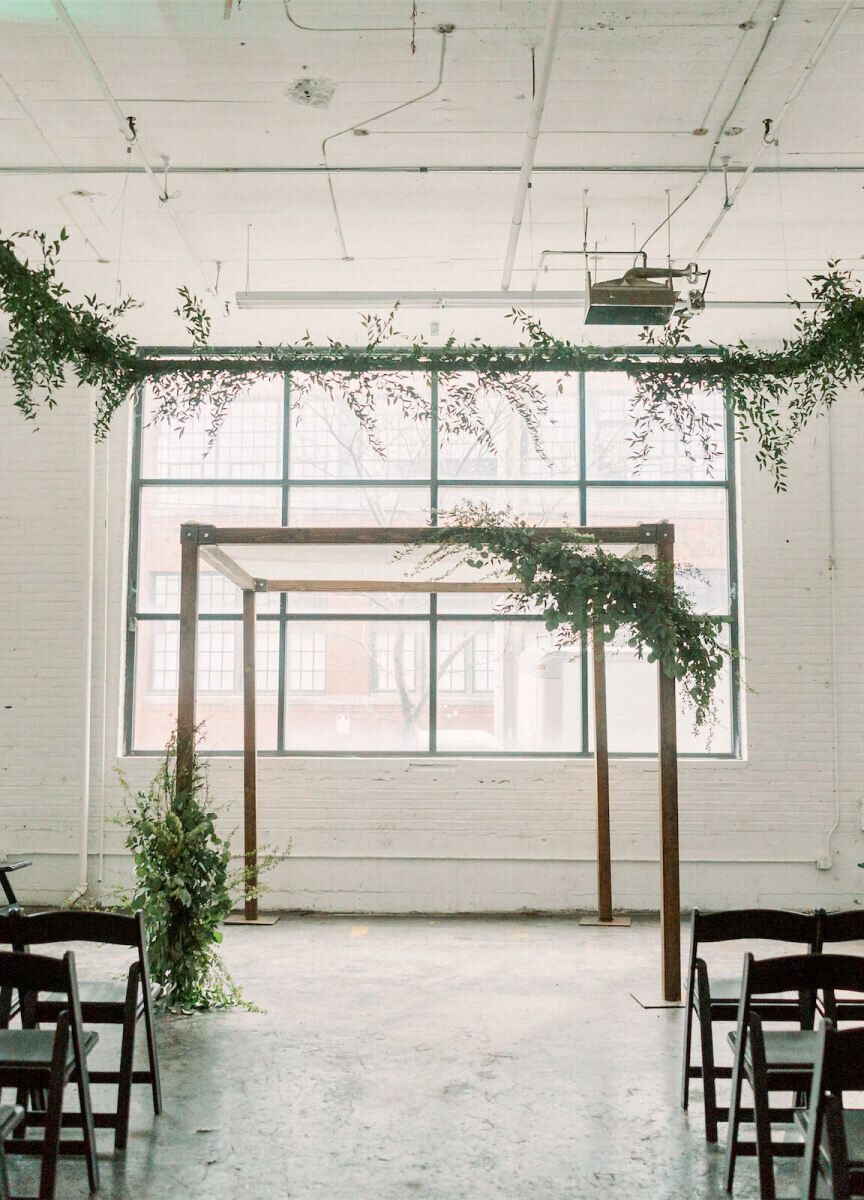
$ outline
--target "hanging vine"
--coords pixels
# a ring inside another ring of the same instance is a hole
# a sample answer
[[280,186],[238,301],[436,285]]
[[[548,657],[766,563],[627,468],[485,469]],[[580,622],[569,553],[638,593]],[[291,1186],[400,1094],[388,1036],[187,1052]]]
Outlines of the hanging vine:
[[[649,455],[655,429],[676,430],[689,454],[711,460],[718,452],[718,428],[698,403],[699,394],[714,390],[726,392],[741,438],[753,438],[757,462],[771,473],[778,491],[786,487],[788,449],[806,424],[833,404],[843,386],[864,382],[864,298],[860,284],[834,262],[809,280],[813,311],[796,304],[795,333],[773,350],[756,350],[743,343],[692,350],[688,315],[679,315],[659,333],[643,330],[644,352],[579,345],[551,336],[536,319],[517,309],[510,314],[523,339],[517,347],[502,348],[475,341],[431,346],[422,338],[402,338],[393,317],[363,316],[367,345],[357,348],[332,339],[322,348],[308,339],[236,353],[210,345],[211,322],[200,300],[183,287],[176,313],[184,320],[191,342],[190,354],[172,358],[143,356],[132,336],[118,332],[118,323],[135,302],[129,298],[110,306],[91,296],[75,304],[56,273],[65,234],[53,241],[33,230],[0,239],[0,305],[9,318],[9,340],[0,351],[0,367],[11,374],[17,406],[29,420],[54,405],[68,373],[97,391],[96,433],[103,436],[113,415],[136,386],[148,380],[156,403],[156,417],[179,425],[207,413],[214,437],[232,403],[253,381],[290,371],[296,394],[302,397],[315,390],[352,410],[376,449],[383,452],[376,419],[382,403],[417,421],[432,419],[429,389],[418,385],[417,369],[436,370],[447,385],[440,393],[439,424],[443,437],[464,431],[490,447],[493,437],[482,416],[481,394],[501,399],[523,419],[540,454],[547,401],[534,373],[623,372],[632,381],[633,455],[638,465]],[[34,265],[16,253],[19,242],[35,242],[40,260]]]
[[589,537],[568,528],[561,532],[531,526],[508,509],[496,510],[484,503],[465,502],[440,515],[445,523],[429,531],[429,540],[435,543],[419,565],[418,572],[443,568],[444,573],[463,563],[475,568],[488,568],[519,580],[519,588],[504,602],[502,611],[541,611],[547,628],[563,646],[580,642],[582,629],[598,627],[609,642],[623,629],[638,658],[658,662],[667,676],[680,680],[697,728],[713,722],[713,692],[729,652],[720,639],[723,619],[697,613],[687,592],[664,574],[664,566],[646,554],[637,560],[609,553]]

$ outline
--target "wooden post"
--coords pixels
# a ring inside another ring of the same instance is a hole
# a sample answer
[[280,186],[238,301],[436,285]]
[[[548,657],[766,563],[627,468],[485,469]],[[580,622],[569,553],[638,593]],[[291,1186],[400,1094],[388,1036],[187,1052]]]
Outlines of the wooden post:
[[178,682],[176,788],[178,793],[191,790],[194,772],[196,709],[196,677],[197,655],[199,551],[196,526],[181,526],[181,571]]
[[255,654],[256,611],[255,591],[243,590],[243,701],[244,723],[244,864],[246,873],[244,915],[246,921],[258,921],[257,877],[257,762]]
[[[661,898],[661,927],[663,998],[665,1002],[679,1002],[681,993],[678,795],[675,681],[664,672],[662,665],[658,662],[658,706]],[[671,590],[674,585],[674,526],[664,523],[658,526],[657,572]]]
[[595,624],[592,631],[594,723],[595,727],[595,777],[597,828],[597,859],[598,919],[602,921],[612,921],[612,907],[609,775],[608,752],[608,730],[606,696],[605,645],[602,625]]

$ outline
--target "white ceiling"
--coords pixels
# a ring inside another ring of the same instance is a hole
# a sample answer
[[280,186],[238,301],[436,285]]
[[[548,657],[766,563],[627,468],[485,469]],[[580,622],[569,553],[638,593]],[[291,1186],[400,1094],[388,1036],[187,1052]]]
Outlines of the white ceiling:
[[[177,285],[213,289],[220,261],[218,296],[209,298],[219,340],[236,344],[311,333],[357,339],[360,324],[352,312],[236,312],[232,298],[248,279],[252,290],[499,290],[531,103],[531,51],[542,43],[549,0],[418,0],[414,54],[409,0],[232,0],[190,0],[65,0],[65,8],[122,114],[134,116],[141,146],[155,169],[169,156],[168,201],[161,203],[97,81],[52,0],[0,0],[0,230],[69,228],[66,274],[70,286],[112,299],[120,286],[145,302],[129,324],[147,342],[180,342],[183,328],[172,313]],[[530,289],[541,251],[581,247],[583,191],[588,188],[591,243],[621,251],[640,243],[674,206],[696,182],[719,135],[715,164],[728,154],[731,190],[760,147],[764,117],[776,117],[841,6],[839,0],[787,0],[739,102],[723,133],[723,122],[755,60],[779,0],[564,0],[532,185],[511,286]],[[772,301],[806,293],[804,278],[834,257],[861,267],[864,163],[864,4],[853,4],[782,124],[778,147],[770,147],[699,260],[712,270],[708,301]],[[686,263],[722,209],[723,176],[712,172],[672,222],[672,255]],[[786,309],[710,308],[698,321],[698,337],[783,336],[791,326]],[[632,340],[632,332],[583,330],[579,312],[542,311],[542,290],[582,289],[579,260],[557,259],[540,281],[535,307],[550,328],[580,340]],[[421,311],[400,317],[405,332],[476,334],[508,340],[501,314]],[[369,135],[344,134],[327,143],[331,167],[429,167],[430,171],[335,172],[331,178],[350,261],[344,261],[322,157],[322,140],[361,121]],[[284,93],[301,76],[327,77],[336,88],[328,108],[302,107]],[[374,115],[432,88],[438,76],[442,21],[457,27],[447,39],[442,85],[433,95],[376,122]],[[665,230],[649,244],[656,260],[666,255]]]

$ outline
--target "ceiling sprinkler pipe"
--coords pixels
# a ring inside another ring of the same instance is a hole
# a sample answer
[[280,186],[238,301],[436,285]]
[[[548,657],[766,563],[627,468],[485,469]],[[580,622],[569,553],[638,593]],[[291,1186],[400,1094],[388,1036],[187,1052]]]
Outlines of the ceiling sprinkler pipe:
[[535,90],[528,127],[511,223],[511,228],[506,252],[501,285],[502,290],[509,290],[534,161],[551,73],[561,13],[561,0],[551,0],[544,39],[540,51]]

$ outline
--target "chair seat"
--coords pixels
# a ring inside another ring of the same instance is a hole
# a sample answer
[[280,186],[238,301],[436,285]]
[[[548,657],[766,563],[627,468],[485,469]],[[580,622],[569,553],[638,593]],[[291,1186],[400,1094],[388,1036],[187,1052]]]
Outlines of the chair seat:
[[[856,1109],[843,1109],[843,1121],[850,1168],[857,1171],[864,1170],[864,1110]],[[808,1115],[806,1111],[802,1110],[796,1113],[796,1122],[805,1134],[808,1126]],[[823,1131],[821,1151],[821,1158],[830,1166],[827,1142]]]
[[[740,996],[742,982],[740,976],[734,977],[722,977],[716,978],[712,975],[710,979],[711,1003],[728,1003],[737,1006]],[[752,1009],[757,1012],[766,1007],[777,1008],[797,1008],[799,1001],[797,993],[790,992],[772,995],[761,1000],[757,995],[753,997],[751,1003]]]
[[[0,1030],[0,1072],[26,1070],[28,1066],[36,1070],[46,1070],[50,1067],[53,1051],[55,1035],[54,1030],[19,1030]],[[84,1033],[84,1049],[87,1054],[98,1041],[98,1033],[87,1029]],[[70,1041],[67,1057],[67,1067],[71,1067],[75,1062],[74,1048]]]
[[[769,1070],[812,1070],[815,1063],[818,1050],[818,1033],[807,1030],[763,1030],[766,1063]],[[728,1038],[731,1048],[735,1049],[737,1031],[730,1031]],[[749,1066],[751,1059],[749,1041],[745,1053],[745,1060]]]
[[[79,992],[82,1015],[82,1020],[96,1024],[105,1023],[119,1023],[123,1021],[127,985],[125,981],[84,981],[79,982]],[[48,1021],[55,1020],[65,1003],[65,997],[58,993],[49,993],[39,999],[37,1010],[37,1019]],[[139,998],[136,1008],[138,1017],[143,1013],[143,999]]]

